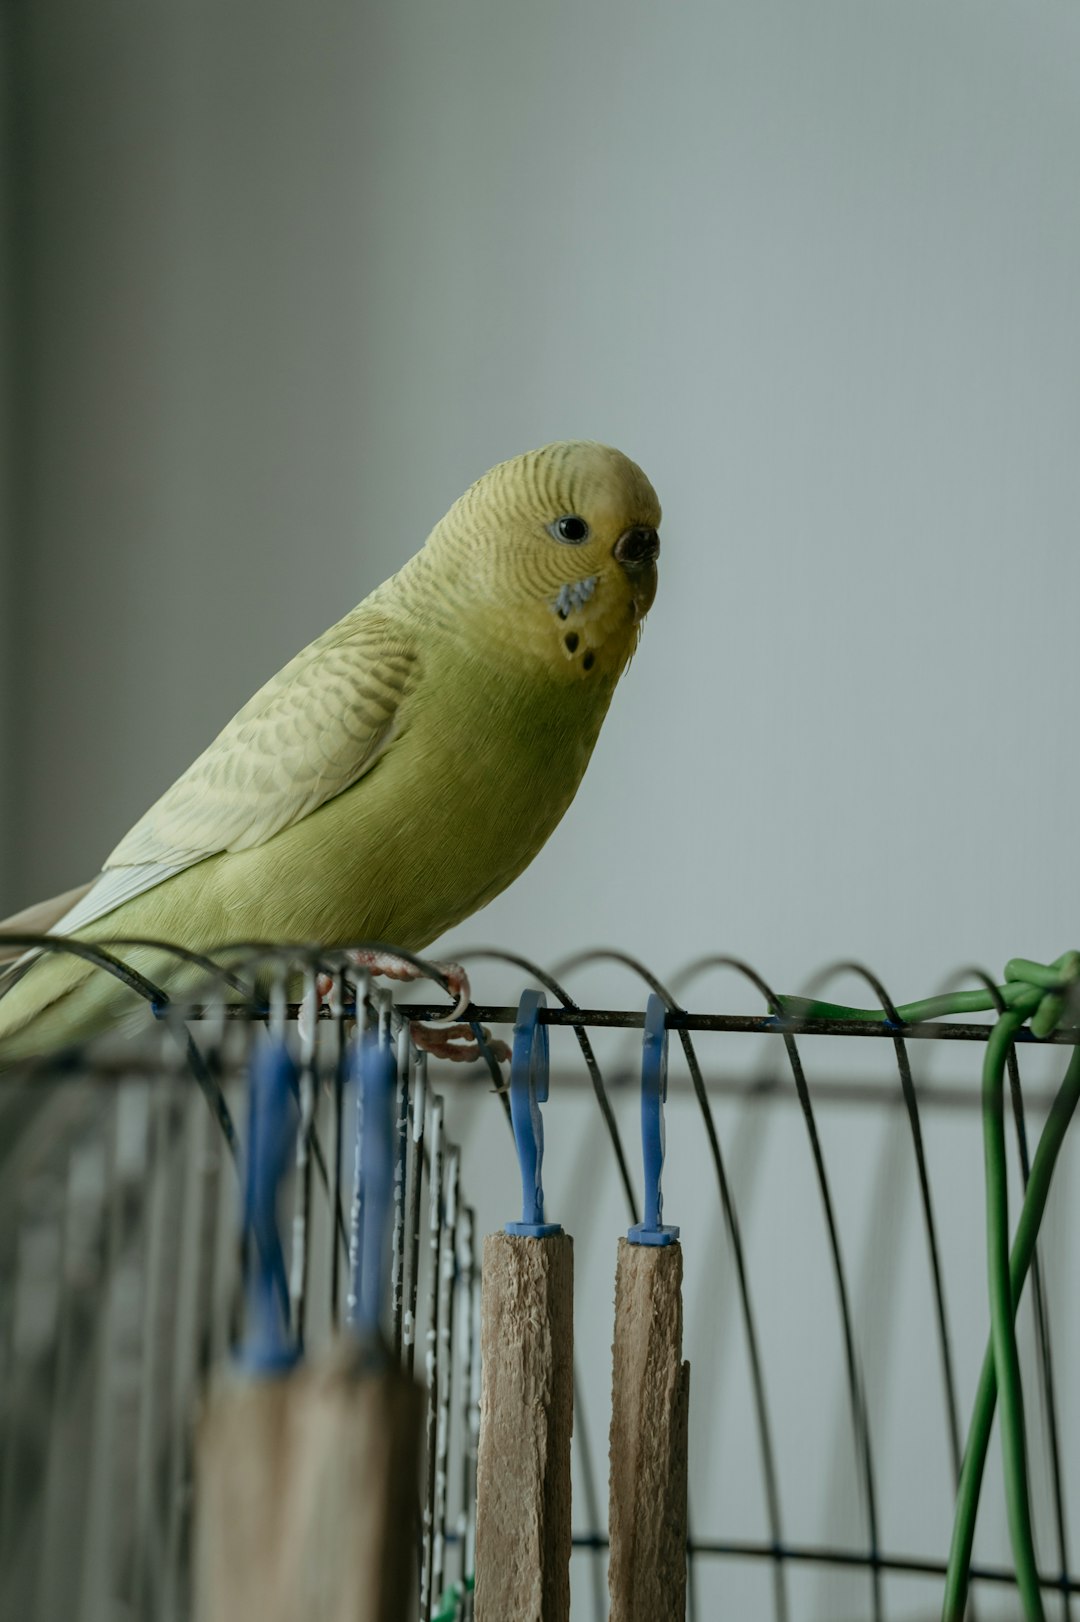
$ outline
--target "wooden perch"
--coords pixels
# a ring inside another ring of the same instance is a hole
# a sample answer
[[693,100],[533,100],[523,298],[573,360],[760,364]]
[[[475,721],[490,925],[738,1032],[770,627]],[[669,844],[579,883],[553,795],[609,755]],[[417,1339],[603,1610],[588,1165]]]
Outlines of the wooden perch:
[[634,1245],[622,1237],[618,1246],[610,1449],[609,1564],[610,1622],[684,1622],[686,1601],[687,1471],[689,1364],[682,1361],[682,1251],[678,1242],[665,1246]]
[[280,1377],[250,1378],[230,1374],[217,1380],[201,1416],[197,1433],[195,1615],[199,1622],[415,1622],[416,1526],[423,1406],[422,1389],[396,1368],[364,1373],[354,1348],[342,1348],[331,1358]]
[[570,1454],[573,1412],[573,1240],[561,1233],[537,1239],[499,1232],[484,1241],[482,1296],[482,1394],[478,1460],[475,1622],[568,1622],[570,1613],[571,1493]]

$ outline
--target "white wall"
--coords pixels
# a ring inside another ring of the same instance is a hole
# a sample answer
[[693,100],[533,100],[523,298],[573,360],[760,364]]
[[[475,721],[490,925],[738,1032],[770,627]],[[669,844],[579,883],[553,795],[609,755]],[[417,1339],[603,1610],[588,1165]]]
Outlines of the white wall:
[[[15,553],[21,587],[5,665],[19,702],[11,765],[21,792],[1,901],[14,906],[87,877],[121,832],[266,674],[403,560],[463,486],[494,460],[555,437],[602,437],[643,462],[665,504],[660,598],[575,806],[533,870],[456,938],[505,942],[547,961],[602,939],[640,951],[663,972],[710,948],[740,952],[787,990],[836,954],[865,956],[898,998],[921,994],[958,963],[1054,955],[1076,940],[1074,687],[1080,485],[1079,11],[1057,4],[620,3],[337,5],[69,6],[48,0],[21,13],[28,91],[18,173],[31,224],[18,243],[25,370],[15,382],[26,461]],[[982,1343],[981,1257],[974,1239],[955,1266],[968,1347]],[[965,1234],[978,1232],[979,1156],[971,1134],[948,1209]],[[695,1176],[683,1180],[687,1229],[715,1223]],[[916,1509],[921,1453],[892,1440]],[[904,1296],[895,1357],[909,1367],[902,1323],[924,1321],[925,1301]],[[595,976],[591,996],[639,1000],[626,981]],[[854,1149],[844,1197],[857,1217],[863,1159]],[[746,1007],[746,995],[715,981],[701,998]],[[867,1261],[861,1321],[871,1331],[874,1271]],[[844,1604],[822,1579],[819,1615]],[[781,1300],[763,1332],[786,1334]]]
[[352,8],[186,7],[117,3],[86,9],[45,2],[23,12],[29,87],[21,170],[32,208],[21,243],[28,374],[18,382],[30,466],[17,544],[24,583],[13,664],[20,695],[16,764],[22,788],[12,906],[89,877],[122,832],[268,674],[391,570],[408,543],[396,535],[382,548],[367,547],[358,465],[362,357],[355,334],[363,280],[356,176],[362,155],[359,25]]
[[837,951],[866,954],[904,996],[961,960],[1058,951],[1072,938],[1071,805],[1077,774],[1065,720],[1077,584],[1080,212],[1073,161],[1080,135],[1075,10],[1057,6],[502,6],[400,6],[357,20],[347,8],[34,8],[30,266],[32,475],[20,648],[22,818],[11,904],[77,880],[262,677],[404,557],[462,486],[491,461],[554,436],[591,435],[621,444],[651,472],[666,508],[661,597],[577,805],[536,869],[467,931],[549,954],[603,937],[641,948],[666,967],[709,945],[738,948],[785,984]]
[[785,984],[839,951],[868,955],[901,996],[973,954],[996,966],[1017,949],[1056,954],[1075,933],[1076,888],[1067,861],[1077,769],[1058,692],[1073,681],[1080,462],[1072,451],[1080,404],[1080,208],[1073,163],[1080,131],[1075,54],[1080,19],[1066,8],[793,6],[581,8],[534,9],[531,40],[503,7],[433,8],[422,49],[402,25],[402,78],[383,83],[380,122],[388,187],[371,222],[383,253],[373,301],[384,337],[372,371],[381,449],[445,439],[447,396],[462,467],[557,433],[592,433],[622,443],[650,469],[666,507],[662,586],[652,625],[603,740],[590,783],[542,863],[468,932],[529,942],[542,956],[599,936],[642,948],[662,966],[710,946],[740,949]]

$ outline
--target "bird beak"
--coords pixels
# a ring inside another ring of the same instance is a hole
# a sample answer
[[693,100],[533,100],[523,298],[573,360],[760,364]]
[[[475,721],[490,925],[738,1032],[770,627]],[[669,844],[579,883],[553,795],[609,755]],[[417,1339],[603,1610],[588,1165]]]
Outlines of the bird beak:
[[624,532],[618,539],[613,550],[613,557],[629,573],[644,569],[655,563],[660,551],[659,533],[653,528],[644,526],[635,526]]

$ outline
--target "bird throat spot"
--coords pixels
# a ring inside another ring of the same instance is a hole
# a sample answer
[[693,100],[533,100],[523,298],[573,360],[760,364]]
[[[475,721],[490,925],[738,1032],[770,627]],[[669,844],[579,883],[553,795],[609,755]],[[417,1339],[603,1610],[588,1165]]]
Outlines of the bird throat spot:
[[[580,636],[576,631],[566,632],[564,639],[564,645],[569,655],[573,656],[577,651],[580,645]],[[593,649],[586,647],[582,661],[582,669],[587,672],[593,668],[596,655]]]

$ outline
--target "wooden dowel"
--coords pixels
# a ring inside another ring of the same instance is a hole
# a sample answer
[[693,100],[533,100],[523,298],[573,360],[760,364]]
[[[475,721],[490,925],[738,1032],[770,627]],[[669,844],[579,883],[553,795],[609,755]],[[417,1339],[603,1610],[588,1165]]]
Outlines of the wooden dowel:
[[199,1422],[197,1438],[195,1608],[197,1622],[369,1622],[415,1622],[416,1518],[423,1408],[422,1389],[398,1370],[362,1373],[351,1349],[343,1349],[324,1362],[286,1376],[257,1379],[223,1377],[212,1391]]
[[686,1602],[687,1465],[689,1364],[682,1361],[682,1251],[678,1242],[662,1247],[630,1244],[624,1237],[618,1245],[610,1445],[609,1564],[610,1622],[684,1622]]
[[482,1390],[477,1482],[475,1622],[568,1622],[570,1612],[571,1494],[570,1453],[573,1413],[573,1242],[565,1233],[536,1238],[496,1233],[484,1239],[482,1286]]

